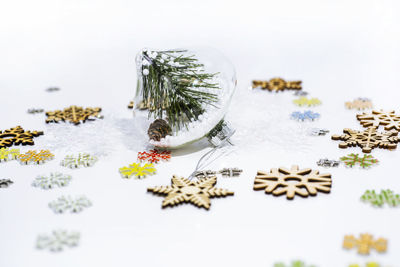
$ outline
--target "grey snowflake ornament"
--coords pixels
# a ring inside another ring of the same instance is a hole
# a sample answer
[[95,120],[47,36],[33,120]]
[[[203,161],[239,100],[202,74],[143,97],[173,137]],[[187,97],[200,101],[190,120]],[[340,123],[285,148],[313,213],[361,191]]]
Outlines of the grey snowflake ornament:
[[28,108],[27,113],[31,114],[42,113],[44,112],[44,109],[40,108],[32,108],[30,109],[29,110]]
[[307,96],[308,94],[308,92],[299,90],[295,92],[294,95],[297,96]]
[[32,185],[35,187],[39,187],[43,189],[50,189],[56,187],[64,187],[68,185],[72,178],[70,175],[68,175],[56,172],[57,173],[52,173],[51,172],[49,176],[41,175],[37,176],[33,182]]
[[61,167],[62,166],[74,169],[74,168],[87,167],[93,166],[94,164],[98,159],[98,158],[87,153],[79,153],[78,156],[71,155],[67,155],[61,163]]
[[80,233],[76,232],[73,231],[69,232],[65,230],[54,230],[50,235],[46,234],[39,235],[37,238],[36,243],[36,248],[39,249],[47,249],[51,251],[56,252],[62,251],[65,247],[74,247],[78,245],[80,240]]
[[84,196],[79,196],[74,198],[70,196],[62,196],[55,200],[49,203],[49,207],[56,213],[63,213],[69,210],[72,213],[78,213],[82,211],[84,209],[88,207],[93,206],[92,205],[91,201]]
[[338,167],[340,163],[340,161],[332,160],[330,160],[326,158],[322,159],[320,159],[317,163],[318,166],[325,167],[325,168],[332,167]]
[[13,181],[9,179],[0,179],[0,188],[5,188],[9,187],[9,185],[13,184]]
[[312,128],[311,130],[310,128],[309,134],[315,136],[325,136],[328,132],[329,134],[329,130],[328,129]]
[[234,168],[224,168],[218,172],[221,174],[223,175],[221,176],[230,177],[236,177],[241,175],[239,174],[241,174],[243,170],[242,169]]
[[216,172],[211,170],[207,170],[203,171],[197,171],[192,175],[194,176],[198,179],[210,178],[211,177],[215,176]]

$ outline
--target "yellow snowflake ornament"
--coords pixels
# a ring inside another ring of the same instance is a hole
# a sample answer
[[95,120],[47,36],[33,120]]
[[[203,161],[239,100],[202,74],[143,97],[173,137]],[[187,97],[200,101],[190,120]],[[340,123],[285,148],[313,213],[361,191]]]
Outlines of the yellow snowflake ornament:
[[30,150],[26,152],[26,153],[18,155],[18,160],[23,164],[27,164],[31,163],[40,164],[45,162],[54,158],[54,154],[53,154],[48,150],[41,150],[40,152],[36,152],[36,150]]
[[370,254],[370,250],[373,249],[380,253],[386,252],[387,248],[387,240],[383,238],[379,238],[375,240],[374,240],[372,235],[368,234],[361,234],[359,239],[356,238],[352,235],[346,235],[344,238],[343,244],[343,248],[348,249],[357,248],[359,254],[366,255]]
[[317,98],[313,98],[309,99],[306,97],[300,97],[300,98],[293,100],[293,103],[299,106],[308,106],[308,107],[320,105],[322,102]]
[[156,169],[154,168],[154,164],[150,163],[147,163],[142,166],[142,164],[140,163],[133,163],[126,167],[121,167],[119,170],[123,178],[130,178],[135,175],[135,178],[144,178],[148,175],[152,175],[156,173]]
[[148,191],[157,194],[166,195],[161,207],[173,206],[181,203],[188,202],[200,207],[207,209],[209,209],[210,205],[210,197],[224,197],[235,193],[224,189],[214,187],[217,181],[217,177],[204,178],[196,181],[192,181],[183,177],[179,177],[174,175],[171,181],[172,182],[171,186],[157,186],[152,188],[148,188]]
[[2,147],[4,148],[0,148],[0,162],[5,161],[11,160],[15,160],[20,153],[20,150],[18,149],[10,149],[6,148]]

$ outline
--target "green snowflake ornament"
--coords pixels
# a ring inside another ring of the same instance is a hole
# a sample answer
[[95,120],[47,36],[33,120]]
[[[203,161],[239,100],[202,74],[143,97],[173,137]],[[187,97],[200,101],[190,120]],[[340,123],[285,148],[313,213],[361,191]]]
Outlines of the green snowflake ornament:
[[297,261],[293,261],[290,265],[287,265],[281,262],[274,264],[274,267],[317,267],[314,265],[306,265],[303,261],[295,260]]
[[308,106],[308,107],[320,105],[322,102],[317,98],[313,98],[309,99],[306,97],[301,97],[292,101],[292,102],[298,106]]
[[381,190],[381,193],[379,194],[376,193],[375,190],[367,190],[361,197],[362,201],[371,203],[372,205],[378,207],[382,207],[386,202],[389,206],[393,207],[397,207],[400,203],[400,195],[398,194],[394,194],[393,191],[389,190]]
[[133,163],[126,167],[121,167],[119,170],[123,178],[130,178],[135,175],[135,178],[144,178],[148,175],[152,175],[155,174],[156,170],[154,167],[154,164],[150,163],[147,163],[142,166],[142,164],[140,163]]
[[340,158],[341,162],[342,160],[346,166],[352,167],[359,163],[359,165],[363,168],[371,167],[374,164],[379,163],[377,162],[379,161],[372,156],[373,155],[365,154],[361,157],[357,154],[352,153]]
[[[369,262],[367,263],[366,263],[365,267],[381,267],[379,266],[381,265],[376,262]],[[362,267],[363,265],[356,264],[352,264],[347,267]]]

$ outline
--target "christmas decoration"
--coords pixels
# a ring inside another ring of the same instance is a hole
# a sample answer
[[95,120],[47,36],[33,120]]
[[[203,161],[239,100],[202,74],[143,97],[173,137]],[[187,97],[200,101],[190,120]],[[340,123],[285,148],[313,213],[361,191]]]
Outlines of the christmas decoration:
[[27,112],[27,113],[32,114],[40,113],[44,112],[44,109],[38,108],[30,108],[32,109],[28,109]]
[[378,163],[378,160],[376,159],[371,155],[364,154],[363,157],[359,157],[359,155],[357,154],[352,153],[340,158],[340,160],[344,162],[346,166],[352,167],[358,163],[359,163],[362,168],[366,168],[371,166],[374,164]]
[[326,158],[322,159],[320,159],[317,163],[318,166],[325,167],[325,168],[332,167],[338,167],[340,163],[340,161],[332,160],[330,160]]
[[272,78],[271,80],[267,81],[253,80],[252,85],[253,88],[257,88],[266,89],[270,91],[274,91],[277,92],[287,90],[302,90],[301,81],[290,81],[288,82],[280,78]]
[[310,195],[315,196],[319,190],[319,192],[329,193],[331,188],[332,183],[330,174],[319,174],[319,171],[310,169],[308,168],[299,170],[299,166],[293,165],[290,170],[282,167],[278,169],[274,168],[269,171],[271,172],[258,171],[257,175],[254,182],[254,190],[264,190],[268,194],[272,193],[275,197],[286,193],[287,199],[293,199],[296,194],[307,198]]
[[130,102],[127,107],[129,108],[127,109],[133,109],[134,107],[134,101],[130,101]]
[[311,130],[310,128],[309,134],[315,136],[325,136],[328,132],[329,134],[329,130],[325,129],[313,128]]
[[144,178],[148,175],[154,175],[156,172],[156,170],[153,163],[147,163],[142,166],[142,164],[138,163],[133,163],[126,167],[121,167],[119,170],[123,178],[130,178],[135,175],[135,178]]
[[371,249],[375,249],[377,252],[381,253],[386,252],[387,248],[387,240],[383,238],[380,238],[376,240],[374,240],[372,235],[368,234],[361,234],[359,239],[356,238],[352,235],[346,235],[344,238],[343,244],[343,248],[348,249],[357,248],[359,254],[365,255],[369,255]]
[[43,189],[50,189],[56,187],[64,187],[68,185],[72,178],[70,175],[63,174],[61,173],[56,172],[54,173],[50,173],[50,175],[49,176],[41,175],[37,176],[34,181],[33,180],[32,186],[37,187],[39,187]]
[[[138,84],[135,101],[138,109],[134,114],[136,118],[135,121],[141,133],[147,132],[150,144],[159,147],[178,147],[199,139],[207,135],[224,117],[236,86],[236,78],[233,65],[218,52],[209,48],[198,48],[194,50],[161,50],[157,51],[145,49],[140,52],[136,59],[138,75]],[[142,109],[140,103],[144,104]]]
[[193,175],[195,177],[198,179],[202,179],[207,178],[215,177],[216,173],[215,171],[210,170],[206,170],[204,171],[195,171]]
[[148,152],[144,151],[145,152],[138,152],[138,160],[142,161],[146,161],[152,163],[157,163],[161,160],[163,160],[165,161],[170,159],[171,157],[171,151],[162,151],[155,149],[153,149]]
[[395,193],[391,190],[381,190],[381,194],[377,194],[376,195],[375,190],[368,190],[361,196],[361,200],[365,202],[368,202],[374,206],[381,207],[386,203],[390,206],[392,207],[396,207],[400,205],[400,195],[398,194],[393,194]]
[[5,188],[9,187],[9,185],[13,184],[13,181],[9,179],[0,179],[0,188]]
[[45,90],[48,92],[53,92],[60,91],[60,88],[56,87],[50,87]]
[[241,175],[239,174],[241,174],[243,170],[236,168],[224,168],[218,172],[221,174],[223,175],[221,176],[230,177],[236,177]]
[[90,207],[92,205],[91,201],[86,198],[85,196],[81,196],[74,198],[70,196],[62,196],[55,200],[49,203],[49,207],[56,213],[63,213],[69,210],[72,213],[77,213],[81,212],[84,208]]
[[308,94],[308,92],[304,91],[295,91],[294,95],[297,96],[307,96]]
[[302,121],[309,120],[313,121],[314,120],[319,118],[321,114],[313,112],[309,110],[308,111],[300,112],[296,111],[296,112],[291,113],[291,119]]
[[[365,267],[381,267],[381,265],[375,262],[370,262],[366,263]],[[362,267],[362,265],[356,264],[351,264],[347,267]]]
[[79,153],[78,156],[71,155],[67,155],[63,160],[62,159],[61,166],[67,167],[72,169],[76,168],[85,167],[90,167],[94,165],[94,163],[99,159],[95,156],[93,156],[88,153]]
[[71,106],[61,111],[61,110],[52,111],[46,112],[47,120],[46,118],[46,123],[56,122],[57,123],[61,121],[67,122],[68,121],[77,125],[88,120],[92,120],[96,118],[103,118],[99,115],[101,111],[101,108],[87,108],[83,109],[82,107],[75,106]]
[[303,261],[297,260],[295,262],[294,260],[291,264],[287,265],[281,262],[277,263],[274,264],[274,267],[317,267],[314,265],[306,265]]
[[174,175],[171,181],[171,186],[159,186],[151,188],[148,188],[148,191],[157,194],[166,195],[161,207],[173,206],[177,205],[181,203],[188,202],[200,207],[207,209],[209,209],[210,205],[210,197],[224,197],[235,194],[234,193],[225,189],[216,188],[214,187],[217,181],[217,177],[206,178],[195,181],[191,181],[183,177],[179,177]]
[[17,159],[17,157],[20,153],[20,150],[18,149],[10,149],[6,148],[2,147],[4,148],[0,148],[0,162],[4,161],[13,160]]
[[80,234],[77,232],[69,232],[65,230],[54,230],[50,235],[44,234],[38,236],[36,241],[36,245],[37,249],[49,249],[50,251],[57,252],[61,251],[66,247],[74,247],[78,245],[79,243],[80,238]]
[[345,102],[345,104],[346,108],[351,109],[363,110],[367,109],[371,109],[372,107],[372,102],[368,99],[358,98],[353,101]]
[[17,126],[8,130],[2,131],[0,131],[0,148],[7,147],[9,147],[13,145],[34,145],[34,143],[33,138],[44,134],[43,133],[42,131],[25,131],[21,126]]
[[171,128],[165,120],[161,119],[156,119],[155,121],[150,124],[148,131],[148,135],[150,139],[150,140],[159,141],[162,139],[160,138],[164,138],[168,135],[171,135]]
[[293,103],[299,106],[308,106],[308,107],[320,105],[321,103],[321,101],[317,98],[313,98],[309,99],[306,97],[300,97],[300,98],[293,100]]
[[398,132],[400,131],[400,115],[396,115],[394,111],[390,111],[386,112],[382,110],[380,111],[373,110],[371,114],[367,114],[365,113],[358,115],[357,114],[357,118],[364,127],[371,127],[378,128],[380,124],[381,125],[385,127],[383,128],[388,131],[393,129]]
[[36,152],[36,150],[30,150],[23,154],[19,154],[17,157],[18,161],[23,164],[30,164],[28,163],[40,164],[45,163],[45,162],[53,159],[54,158],[54,154],[53,154],[48,150],[41,150],[40,152]]
[[371,127],[363,131],[358,131],[347,128],[343,130],[344,135],[333,135],[331,140],[339,140],[344,141],[339,144],[339,148],[344,148],[357,146],[361,147],[364,153],[370,153],[374,148],[395,149],[400,139],[399,138],[396,131],[389,131],[381,133],[382,132],[377,132],[376,128]]

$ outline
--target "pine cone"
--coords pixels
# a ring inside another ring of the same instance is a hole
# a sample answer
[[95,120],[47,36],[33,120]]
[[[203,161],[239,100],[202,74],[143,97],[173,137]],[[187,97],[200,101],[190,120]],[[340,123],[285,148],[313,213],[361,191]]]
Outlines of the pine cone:
[[161,119],[157,119],[152,123],[150,125],[148,131],[148,133],[150,140],[159,141],[160,141],[160,139],[166,136],[171,134],[171,128],[165,120]]

